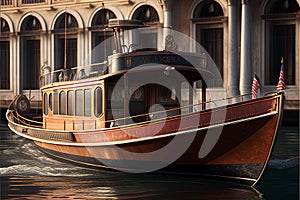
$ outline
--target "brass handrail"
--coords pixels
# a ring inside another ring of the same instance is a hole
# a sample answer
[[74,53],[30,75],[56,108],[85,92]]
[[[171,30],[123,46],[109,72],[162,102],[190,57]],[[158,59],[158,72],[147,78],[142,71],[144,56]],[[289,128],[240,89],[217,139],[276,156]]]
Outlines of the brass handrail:
[[[242,103],[243,101],[243,97],[251,95],[252,94],[243,94],[245,95],[240,95],[229,97],[212,100],[207,101],[196,104],[189,105],[178,107],[173,108],[162,111],[157,111],[149,113],[147,113],[131,116],[114,119],[108,120],[101,122],[102,123],[107,123],[116,122],[124,120],[133,119],[139,117],[143,117],[151,115],[154,115],[162,113],[167,113],[173,111],[177,111],[182,109],[189,108],[196,106],[200,106],[204,103],[210,103],[227,100],[232,99],[241,98],[242,96]],[[39,127],[45,123],[43,122],[37,121],[30,119],[27,118],[21,115],[16,111],[16,116],[13,115],[14,119],[18,120],[25,124],[32,126]],[[182,115],[182,112],[181,114],[169,116],[169,117],[168,116],[164,118],[159,118],[152,121],[159,121],[168,118],[172,117],[172,118],[177,117]],[[68,118],[60,116],[61,119],[71,119],[69,118]],[[39,125],[40,126],[31,124],[32,123],[41,124]],[[188,112],[184,114],[189,114],[194,112]]]

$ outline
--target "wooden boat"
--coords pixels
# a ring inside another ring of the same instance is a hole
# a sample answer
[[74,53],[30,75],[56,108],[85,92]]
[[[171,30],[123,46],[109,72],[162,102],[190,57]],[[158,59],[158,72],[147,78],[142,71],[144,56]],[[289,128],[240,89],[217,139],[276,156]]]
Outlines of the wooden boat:
[[[43,109],[40,121],[36,120],[37,116],[31,113],[29,100],[23,95],[18,96],[12,103],[6,114],[9,126],[12,131],[25,138],[32,140],[44,152],[57,158],[93,167],[109,168],[133,173],[150,172],[168,172],[192,174],[196,173],[205,176],[222,177],[254,184],[258,181],[268,162],[280,122],[283,106],[284,92],[274,92],[257,99],[250,99],[245,96],[239,96],[224,98],[217,100],[207,100],[207,85],[205,81],[208,77],[213,77],[212,71],[205,65],[207,56],[193,53],[181,53],[148,49],[122,53],[119,35],[121,29],[130,28],[141,26],[138,22],[111,20],[111,27],[114,31],[117,49],[115,53],[108,58],[108,62],[99,64],[97,70],[89,70],[90,73],[81,78],[77,76],[82,70],[89,71],[84,68],[76,70],[76,77],[68,71],[68,80],[62,77],[68,70],[51,72],[43,76],[46,83],[41,89],[43,97]],[[195,81],[201,85],[198,93],[193,92],[196,86]],[[192,87],[182,89],[184,80]],[[159,81],[168,79],[167,83],[155,83],[154,78]],[[194,60],[201,66],[196,69],[193,64]],[[51,80],[58,76],[58,81]],[[199,101],[194,103],[197,97]]]

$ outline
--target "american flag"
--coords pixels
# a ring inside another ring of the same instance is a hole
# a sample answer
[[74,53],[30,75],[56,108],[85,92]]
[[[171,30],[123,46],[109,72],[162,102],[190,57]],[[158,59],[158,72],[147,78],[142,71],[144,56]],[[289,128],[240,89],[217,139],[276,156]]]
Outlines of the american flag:
[[284,90],[285,88],[284,74],[283,59],[281,61],[281,68],[280,72],[279,81],[276,87],[278,91],[279,90]]
[[256,99],[256,95],[258,91],[259,88],[261,88],[259,79],[258,78],[255,73],[254,76],[252,84],[252,99]]

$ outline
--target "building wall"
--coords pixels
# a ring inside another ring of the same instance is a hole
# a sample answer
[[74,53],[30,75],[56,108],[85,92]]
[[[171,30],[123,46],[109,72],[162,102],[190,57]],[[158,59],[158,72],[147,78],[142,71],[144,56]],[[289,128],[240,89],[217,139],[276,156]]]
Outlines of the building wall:
[[[239,83],[245,80],[239,72],[243,71],[241,62],[242,34],[241,30],[242,6],[242,1],[222,0],[213,1],[209,0],[149,0],[145,1],[133,0],[106,0],[102,1],[84,0],[48,0],[34,1],[38,3],[25,3],[33,1],[20,0],[16,1],[2,0],[3,4],[0,11],[1,18],[6,21],[9,27],[10,55],[10,89],[1,89],[0,94],[1,106],[7,106],[8,102],[16,95],[20,93],[30,94],[36,100],[41,100],[41,96],[39,90],[24,90],[21,79],[23,70],[21,60],[22,56],[22,25],[29,16],[33,16],[37,18],[41,26],[40,37],[40,53],[39,66],[48,65],[54,68],[55,62],[55,51],[54,47],[55,41],[54,31],[57,20],[66,12],[71,14],[76,20],[78,24],[77,38],[77,66],[84,65],[85,63],[86,54],[90,53],[92,48],[90,28],[92,24],[92,20],[101,9],[107,9],[111,11],[120,19],[131,19],[136,11],[142,6],[149,5],[155,9],[158,15],[159,19],[157,26],[171,25],[174,30],[181,32],[193,38],[197,38],[196,24],[206,29],[211,28],[221,27],[223,32],[223,57],[222,55],[224,88],[227,89],[233,88],[239,93]],[[250,28],[248,29],[251,35],[251,68],[247,75],[251,76],[255,72],[261,81],[263,93],[276,89],[276,85],[270,85],[266,83],[266,56],[270,50],[266,44],[269,39],[266,35],[268,22],[270,21],[266,13],[266,9],[272,0],[254,0],[250,1],[244,1],[250,10]],[[300,12],[299,10],[292,15],[282,15],[282,21],[287,20],[293,21],[295,25],[295,83],[286,87],[287,100],[286,109],[298,109],[299,104],[300,64]],[[199,4],[211,3],[216,1],[222,9],[224,15],[210,18],[206,17],[205,20],[197,19],[193,19],[194,13]],[[235,36],[236,48],[233,58],[230,47],[232,36],[229,29],[232,18],[229,13],[229,8],[233,5],[235,15]],[[294,0],[299,6],[300,0]],[[280,67],[280,62],[274,67]],[[218,92],[219,87],[213,89]],[[171,24],[167,21],[169,16]],[[291,4],[292,0],[286,0]],[[232,65],[232,61],[237,65]]]

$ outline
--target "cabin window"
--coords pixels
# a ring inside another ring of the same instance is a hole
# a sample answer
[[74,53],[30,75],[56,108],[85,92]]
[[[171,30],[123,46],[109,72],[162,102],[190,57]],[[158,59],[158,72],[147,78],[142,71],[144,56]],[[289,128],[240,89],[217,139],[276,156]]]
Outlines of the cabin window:
[[56,91],[55,90],[53,94],[54,96],[53,95],[54,103],[54,108],[53,113],[57,115],[58,113],[58,92]]
[[67,110],[66,107],[66,94],[63,90],[61,93],[60,91],[59,104],[59,114],[62,115],[66,115],[67,112],[65,111]]
[[47,115],[48,115],[48,106],[49,108],[48,102],[49,104],[48,98],[48,94],[46,93],[44,93],[44,114]]
[[83,90],[76,90],[75,92],[76,104],[75,108],[76,116],[83,116]]
[[102,100],[103,96],[102,95],[103,91],[102,93],[102,88],[98,87],[99,88],[96,88],[94,95],[94,100],[95,108],[94,113],[96,117],[100,117],[103,111],[102,107],[102,103],[103,99]]
[[84,90],[84,116],[89,117],[91,116],[91,91],[89,90]]
[[49,96],[49,107],[52,112],[52,93],[50,93]]
[[75,109],[75,102],[74,91],[68,91],[68,96],[67,94],[68,102],[68,115],[74,116],[75,112],[74,107]]

